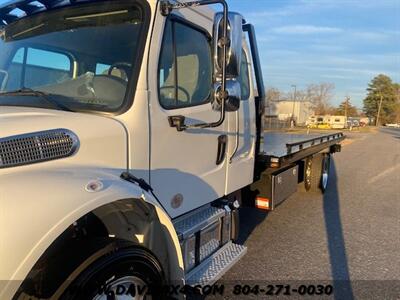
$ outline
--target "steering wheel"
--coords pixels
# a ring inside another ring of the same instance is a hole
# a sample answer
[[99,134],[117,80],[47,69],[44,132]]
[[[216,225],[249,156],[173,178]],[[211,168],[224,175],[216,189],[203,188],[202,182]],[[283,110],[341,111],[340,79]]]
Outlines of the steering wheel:
[[[182,91],[185,95],[187,101],[188,103],[190,99],[190,95],[189,92],[185,89],[179,86],[177,86],[178,90]],[[175,89],[175,86],[162,86],[164,87],[160,87],[160,91],[162,91],[164,89]]]
[[124,71],[126,76],[126,81],[128,81],[129,77],[131,72],[132,66],[130,63],[122,62],[118,62],[113,64],[109,67],[107,74],[110,76],[117,77],[117,76],[112,75],[112,71],[115,69],[119,69]]

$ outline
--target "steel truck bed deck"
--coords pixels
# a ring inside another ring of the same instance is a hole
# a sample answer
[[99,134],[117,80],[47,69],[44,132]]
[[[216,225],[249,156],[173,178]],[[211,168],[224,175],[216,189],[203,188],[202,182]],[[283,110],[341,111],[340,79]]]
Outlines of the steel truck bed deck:
[[341,132],[325,133],[317,133],[303,134],[279,132],[265,132],[263,138],[262,145],[259,157],[260,162],[266,167],[280,168],[302,159],[337,144],[345,138],[344,134]]

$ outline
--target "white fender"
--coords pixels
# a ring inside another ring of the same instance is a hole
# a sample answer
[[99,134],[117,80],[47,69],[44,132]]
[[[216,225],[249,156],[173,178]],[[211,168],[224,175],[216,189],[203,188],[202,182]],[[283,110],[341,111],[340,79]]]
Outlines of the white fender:
[[[63,168],[49,168],[45,170],[31,170],[27,167],[26,172],[20,172],[2,175],[0,187],[0,200],[1,204],[0,217],[0,255],[2,259],[0,263],[0,299],[7,299],[12,298],[17,289],[39,258],[52,243],[67,228],[81,217],[101,206],[122,199],[141,198],[155,207],[160,221],[168,230],[173,244],[167,249],[176,253],[176,268],[174,280],[183,280],[183,261],[178,238],[170,219],[154,198],[135,184],[120,179],[121,170],[87,168],[80,166],[68,166]],[[100,186],[99,191],[91,191],[86,187],[93,182]]]

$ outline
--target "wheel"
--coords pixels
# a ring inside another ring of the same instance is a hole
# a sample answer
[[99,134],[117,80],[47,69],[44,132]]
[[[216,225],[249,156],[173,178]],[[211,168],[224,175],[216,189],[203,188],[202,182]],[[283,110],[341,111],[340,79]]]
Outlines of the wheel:
[[[84,248],[85,244],[75,245],[65,253],[48,262],[49,266],[40,272],[41,276],[32,279],[28,286],[45,287],[46,291],[34,291],[34,296],[41,299],[51,291],[52,299],[60,299],[64,300],[79,299],[107,300],[112,299],[164,299],[161,288],[164,284],[164,278],[161,266],[157,259],[147,250],[124,241],[89,241],[98,245],[95,251],[88,255]],[[16,299],[27,299],[25,295],[32,295],[32,290],[26,289],[22,286],[21,295]],[[80,251],[86,254],[77,261],[75,254]],[[57,280],[61,275],[64,280]],[[72,263],[74,267],[70,268]],[[53,264],[58,261],[57,265]]]
[[115,63],[110,66],[107,72],[108,76],[113,76],[112,73],[114,69],[118,69],[123,70],[124,74],[125,72],[125,77],[124,79],[121,77],[125,82],[129,80],[129,77],[131,73],[132,65],[128,63],[124,62],[117,62],[119,63]]
[[[189,92],[185,89],[183,87],[177,86],[178,87],[172,86],[162,86],[164,87],[160,87],[160,92],[166,89],[174,89],[176,88],[184,94],[186,98],[184,101],[185,102],[189,102],[191,97],[190,96]],[[178,100],[176,99],[172,99],[173,101]]]
[[329,176],[330,162],[330,154],[318,154],[312,158],[308,158],[306,161],[305,167],[304,184],[307,191],[323,193],[326,191],[328,183]]
[[331,159],[331,155],[329,154],[326,154],[322,155],[322,168],[320,185],[319,187],[322,193],[326,193],[325,192],[328,186],[329,177],[330,165]]
[[313,162],[312,157],[310,157],[306,159],[304,169],[304,187],[306,191],[309,191],[311,189],[312,183],[312,177],[311,179],[312,173],[312,164]]

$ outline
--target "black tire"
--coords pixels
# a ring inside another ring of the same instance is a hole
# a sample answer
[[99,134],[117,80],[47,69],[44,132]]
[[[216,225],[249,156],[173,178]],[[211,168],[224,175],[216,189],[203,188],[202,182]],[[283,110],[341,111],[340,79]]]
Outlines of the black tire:
[[[331,158],[331,154],[327,153],[323,155],[322,170],[322,176],[320,184],[320,189],[322,193],[325,193],[328,187],[330,172]],[[323,177],[325,173],[326,177],[325,182]]]
[[312,192],[319,193],[325,193],[328,184],[330,164],[330,154],[319,154],[312,157],[311,170],[311,174],[309,183],[305,180],[305,185],[307,190]]
[[[106,295],[115,294],[118,288],[118,292],[142,294],[148,292],[152,295],[147,295],[142,299],[164,299],[161,288],[164,284],[164,278],[161,266],[157,259],[147,250],[129,242],[117,240],[114,241],[104,240],[98,241],[87,241],[84,243],[78,243],[74,245],[63,254],[58,256],[53,262],[59,261],[56,269],[54,264],[49,264],[49,267],[42,270],[42,276],[33,279],[30,286],[46,286],[46,289],[53,291],[52,295],[52,299],[60,299],[64,300],[77,299],[95,299],[101,295]],[[24,291],[24,286],[22,286],[22,292],[18,299],[25,299],[23,295],[32,294],[28,291]],[[90,244],[94,250],[88,254],[83,247]],[[85,254],[78,261],[75,254],[77,251]],[[35,293],[40,300],[42,297],[40,291]],[[53,277],[59,277],[62,276],[63,280],[53,280]],[[73,270],[71,274],[71,264],[74,264]]]
[[313,165],[313,161],[312,157],[308,157],[305,161],[304,166],[304,184],[303,186],[305,191],[310,191],[312,184]]

